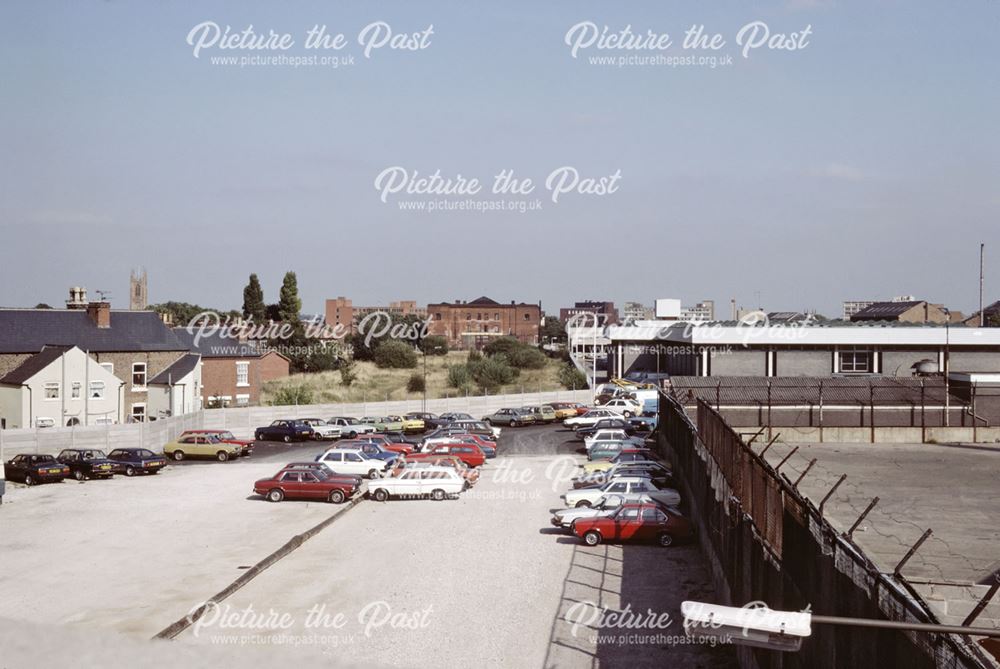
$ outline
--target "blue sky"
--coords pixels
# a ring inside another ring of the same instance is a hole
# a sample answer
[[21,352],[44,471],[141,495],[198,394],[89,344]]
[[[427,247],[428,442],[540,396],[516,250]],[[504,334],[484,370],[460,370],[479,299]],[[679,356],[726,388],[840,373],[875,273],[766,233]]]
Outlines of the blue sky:
[[[0,9],[1,106],[0,221],[5,251],[0,262],[0,305],[60,304],[70,284],[110,291],[117,306],[125,306],[129,268],[143,264],[150,274],[150,297],[237,308],[248,273],[259,273],[268,300],[275,300],[283,272],[296,270],[306,310],[320,311],[324,298],[345,295],[362,304],[408,298],[426,302],[479,296],[541,302],[550,313],[578,298],[651,301],[660,296],[754,304],[758,290],[764,307],[838,313],[841,300],[911,294],[969,311],[977,302],[979,242],[999,258],[1000,85],[994,41],[1000,22],[1000,2],[963,2],[604,2],[99,2],[7,2]],[[621,171],[620,189],[612,195],[568,197],[530,213],[414,213],[380,201],[372,182],[381,169],[394,166],[490,179],[501,168],[539,181],[563,164],[596,176]],[[381,51],[346,68],[230,67],[210,64],[208,51],[195,60],[186,34],[203,21],[291,33],[298,43],[315,23],[354,39],[361,27],[380,19],[400,33],[434,28],[428,49],[416,52]],[[563,40],[569,26],[585,21],[681,36],[693,22],[724,35],[736,62],[730,67],[607,67],[572,58]],[[774,33],[813,28],[808,48],[793,52],[756,50],[744,61],[732,41],[741,25],[764,20]],[[1000,298],[1000,282],[988,264],[987,300]]]

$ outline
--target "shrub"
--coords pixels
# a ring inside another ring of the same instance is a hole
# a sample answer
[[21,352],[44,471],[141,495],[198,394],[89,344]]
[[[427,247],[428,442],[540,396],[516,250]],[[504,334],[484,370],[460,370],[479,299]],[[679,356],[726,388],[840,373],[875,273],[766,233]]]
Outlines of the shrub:
[[467,360],[468,363],[473,363],[482,360],[483,356],[479,351],[475,349],[471,349],[468,353]]
[[511,365],[520,369],[539,369],[544,368],[547,362],[546,356],[538,349],[527,345],[520,344],[506,354],[510,361]]
[[414,349],[409,345],[400,341],[386,341],[378,345],[374,352],[374,358],[376,365],[380,368],[389,368],[400,369],[413,368],[417,366],[417,355]]
[[467,388],[471,381],[471,377],[468,366],[464,365],[452,365],[448,369],[447,383],[450,387],[460,389]]
[[558,376],[559,381],[565,388],[577,390],[586,388],[588,385],[588,378],[582,373],[571,363],[568,363],[560,369]]
[[496,355],[481,360],[469,365],[469,371],[474,381],[482,388],[488,391],[494,391],[500,387],[511,383],[518,377],[519,370],[511,366],[505,355]]
[[448,341],[444,336],[436,335],[430,335],[420,340],[420,346],[421,350],[426,352],[427,355],[434,355],[443,356],[448,353]]
[[509,355],[512,351],[524,345],[515,338],[510,336],[502,336],[488,343],[483,349],[483,353],[488,356],[494,356],[500,354],[505,354]]
[[407,383],[407,390],[410,392],[423,392],[426,388],[425,380],[422,374],[417,372],[411,374]]
[[345,360],[341,362],[339,370],[342,385],[349,388],[357,378],[357,375],[355,371],[355,364],[353,360]]
[[275,394],[272,403],[275,405],[305,405],[313,403],[313,391],[305,386],[300,385],[298,386],[288,386],[280,388]]

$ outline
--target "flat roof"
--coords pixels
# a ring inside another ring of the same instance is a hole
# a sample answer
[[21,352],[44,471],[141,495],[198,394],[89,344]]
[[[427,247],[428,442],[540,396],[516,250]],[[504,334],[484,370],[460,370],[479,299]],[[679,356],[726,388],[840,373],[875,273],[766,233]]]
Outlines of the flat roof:
[[[882,571],[890,573],[927,528],[934,532],[901,570],[943,622],[959,625],[987,589],[986,585],[1000,567],[1000,496],[996,493],[1000,470],[1000,445],[978,444],[804,443],[781,468],[781,473],[794,481],[814,457],[817,461],[798,487],[817,506],[843,473],[848,476],[824,506],[824,514],[837,530],[847,531],[875,496],[880,497],[877,505],[853,534],[853,539]],[[1000,627],[1000,595],[975,622],[976,626]],[[776,441],[764,454],[768,462],[776,467],[794,446]]]
[[741,325],[731,322],[700,322],[694,323],[659,320],[639,321],[629,326],[609,326],[606,333],[613,342],[648,342],[681,343],[697,345],[786,345],[790,346],[877,345],[924,346],[1000,346],[1000,328],[978,328],[965,326],[873,324],[804,325],[797,323],[773,323],[769,325]]

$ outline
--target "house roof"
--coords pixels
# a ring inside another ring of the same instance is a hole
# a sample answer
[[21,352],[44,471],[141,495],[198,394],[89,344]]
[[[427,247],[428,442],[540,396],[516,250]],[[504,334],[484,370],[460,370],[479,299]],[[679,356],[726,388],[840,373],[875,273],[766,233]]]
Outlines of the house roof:
[[886,319],[898,317],[914,307],[925,304],[925,301],[908,301],[904,302],[876,302],[852,315],[852,319]]
[[188,353],[177,360],[150,380],[148,385],[168,385],[183,378],[196,368],[201,356],[196,353]]
[[19,366],[0,379],[0,384],[7,385],[21,385],[57,360],[66,352],[72,348],[68,346],[46,346],[38,353],[30,357]]
[[195,341],[197,332],[190,332],[184,327],[176,327],[174,331],[175,336],[186,345],[187,349],[198,353],[204,358],[256,358],[262,355],[254,341],[243,340],[233,337],[226,337],[220,332],[198,336],[197,346]]
[[110,311],[110,327],[100,329],[85,310],[55,309],[0,309],[0,353],[35,353],[47,346],[77,346],[82,350],[91,352],[184,351],[190,349],[161,320],[154,311]]

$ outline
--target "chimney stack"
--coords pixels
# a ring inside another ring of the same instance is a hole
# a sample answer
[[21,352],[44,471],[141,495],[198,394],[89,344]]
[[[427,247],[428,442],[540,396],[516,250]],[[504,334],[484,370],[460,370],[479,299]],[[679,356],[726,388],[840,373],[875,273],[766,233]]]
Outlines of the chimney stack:
[[70,299],[66,300],[66,305],[67,309],[83,309],[87,308],[87,292],[84,287],[74,286],[69,289]]
[[100,301],[102,302],[92,302],[87,305],[87,313],[98,328],[110,328],[110,302]]

